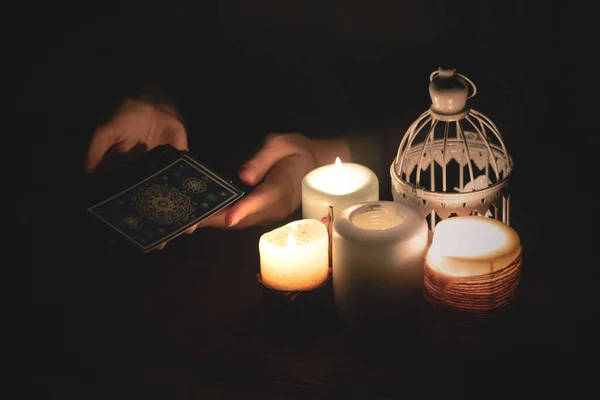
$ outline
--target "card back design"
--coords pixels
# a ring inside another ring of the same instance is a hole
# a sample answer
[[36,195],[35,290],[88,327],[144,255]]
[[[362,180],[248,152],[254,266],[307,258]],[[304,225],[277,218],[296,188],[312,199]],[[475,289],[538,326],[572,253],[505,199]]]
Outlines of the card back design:
[[189,228],[205,219],[234,202],[244,195],[244,192],[187,154],[184,155],[150,176],[119,193],[89,208],[90,212],[138,246],[142,250],[147,252],[163,242],[171,240],[184,232]]

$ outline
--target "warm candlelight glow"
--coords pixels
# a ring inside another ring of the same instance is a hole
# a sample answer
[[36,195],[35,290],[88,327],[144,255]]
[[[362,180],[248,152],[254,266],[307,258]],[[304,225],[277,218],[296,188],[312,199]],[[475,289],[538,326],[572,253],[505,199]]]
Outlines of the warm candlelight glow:
[[520,275],[522,250],[518,234],[506,224],[497,220],[481,216],[465,216],[463,217],[452,217],[438,223],[434,232],[433,240],[426,257],[424,278],[425,296],[432,305],[443,305],[451,309],[464,311],[477,315],[485,315],[493,310],[505,307],[516,298]]
[[320,220],[327,215],[329,206],[333,206],[335,214],[352,205],[365,201],[374,201],[379,199],[379,186],[377,177],[372,171],[364,166],[353,163],[343,163],[338,156],[334,163],[313,170],[304,177],[302,184],[302,204],[303,218]]
[[367,179],[368,175],[352,167],[346,169],[346,165],[342,163],[339,157],[337,157],[332,168],[327,169],[314,177],[313,183],[315,187],[325,192],[336,195],[342,195],[350,193],[363,185]]
[[392,228],[404,222],[406,220],[401,215],[394,210],[386,207],[372,207],[361,210],[361,212],[353,212],[350,217],[351,222],[355,227],[368,230],[383,230]]
[[309,290],[316,288],[325,282],[329,275],[328,232],[324,224],[315,220],[301,220],[292,222],[262,235],[259,241],[261,279],[266,286],[280,291]]
[[437,224],[433,237],[432,243],[428,251],[426,262],[433,269],[451,276],[474,276],[498,271],[510,265],[519,255],[521,251],[521,246],[518,234],[511,228],[502,222],[488,218],[476,216],[468,217],[455,217],[444,220]]

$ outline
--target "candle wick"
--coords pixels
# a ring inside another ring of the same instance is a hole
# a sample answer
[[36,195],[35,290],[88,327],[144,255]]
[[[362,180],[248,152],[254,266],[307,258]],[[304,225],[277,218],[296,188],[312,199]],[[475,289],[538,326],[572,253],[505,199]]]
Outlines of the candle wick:
[[332,261],[332,243],[333,223],[334,217],[333,206],[329,206],[328,209],[328,228],[327,226],[328,234],[328,254],[329,270],[331,273],[333,264]]

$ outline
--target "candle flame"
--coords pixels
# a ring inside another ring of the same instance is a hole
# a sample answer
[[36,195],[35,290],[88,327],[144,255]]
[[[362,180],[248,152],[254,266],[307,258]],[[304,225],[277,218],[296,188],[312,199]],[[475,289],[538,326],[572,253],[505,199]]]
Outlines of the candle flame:
[[339,157],[336,157],[335,162],[335,167],[338,171],[342,166],[342,163]]
[[327,189],[328,192],[334,194],[342,194],[350,192],[352,185],[350,181],[350,177],[348,175],[348,171],[344,168],[340,158],[336,157],[333,169],[328,176]]
[[287,242],[287,246],[290,247],[295,246],[295,240],[291,232],[288,235]]

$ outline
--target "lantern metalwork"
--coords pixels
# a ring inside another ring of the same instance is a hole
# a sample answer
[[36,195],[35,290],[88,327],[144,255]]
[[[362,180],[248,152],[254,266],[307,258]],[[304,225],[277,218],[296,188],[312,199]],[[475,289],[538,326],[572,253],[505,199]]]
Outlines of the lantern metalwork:
[[453,70],[440,69],[430,74],[429,91],[432,103],[429,109],[423,113],[411,124],[401,141],[395,158],[390,167],[393,199],[397,202],[408,204],[420,210],[427,219],[431,233],[439,221],[454,216],[478,215],[494,218],[510,226],[510,195],[508,185],[513,163],[498,129],[492,120],[480,112],[468,107],[467,101],[477,93],[476,85],[465,76]]

